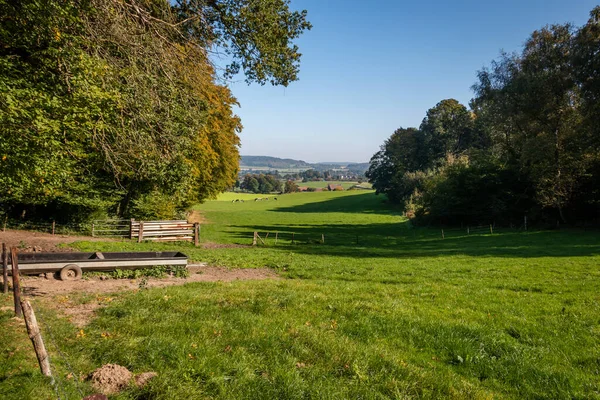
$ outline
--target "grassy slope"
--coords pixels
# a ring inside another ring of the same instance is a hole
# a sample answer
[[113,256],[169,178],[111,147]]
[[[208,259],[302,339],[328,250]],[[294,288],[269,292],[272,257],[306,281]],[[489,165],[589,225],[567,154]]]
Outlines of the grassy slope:
[[[234,203],[227,201],[209,202],[199,207],[211,224],[203,225],[203,240],[225,243],[250,243],[253,231],[294,232],[299,243],[293,245],[283,232],[276,247],[270,233],[267,246],[253,248],[195,249],[191,246],[120,243],[80,243],[85,250],[184,248],[192,258],[233,267],[272,267],[289,279],[278,281],[193,284],[120,295],[87,330],[88,334],[64,347],[67,353],[88,355],[78,366],[117,362],[135,371],[156,370],[161,375],[143,394],[136,390],[122,394],[120,399],[146,395],[151,398],[440,398],[599,398],[600,351],[599,288],[600,251],[597,232],[507,232],[490,235],[466,235],[464,231],[447,231],[443,241],[437,230],[413,230],[400,215],[371,193],[349,192],[341,193],[307,193],[279,196],[277,201]],[[13,380],[0,381],[0,391]],[[315,243],[325,234],[325,244]]]

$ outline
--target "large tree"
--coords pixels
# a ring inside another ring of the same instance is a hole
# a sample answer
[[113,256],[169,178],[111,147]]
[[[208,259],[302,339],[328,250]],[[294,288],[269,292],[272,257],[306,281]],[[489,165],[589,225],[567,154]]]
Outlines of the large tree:
[[0,174],[0,201],[5,208],[53,210],[68,215],[86,215],[95,210],[111,210],[121,215],[147,215],[168,216],[231,186],[237,174],[240,121],[230,109],[236,102],[212,63],[211,55],[225,51],[231,61],[224,73],[226,77],[243,70],[248,82],[287,84],[297,79],[299,54],[293,40],[310,27],[305,12],[290,11],[288,1],[229,0],[217,1],[108,0],[20,1],[0,0]]

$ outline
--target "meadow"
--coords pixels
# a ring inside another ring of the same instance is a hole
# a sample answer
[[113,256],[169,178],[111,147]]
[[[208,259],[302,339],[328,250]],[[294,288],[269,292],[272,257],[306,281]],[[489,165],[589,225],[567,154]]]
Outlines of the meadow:
[[327,188],[328,184],[340,185],[346,190],[350,188],[355,185],[360,185],[367,188],[371,188],[371,184],[367,182],[363,182],[359,183],[358,181],[309,181],[307,182],[297,181],[298,186],[303,186],[315,188]]
[[[135,372],[153,370],[160,374],[149,386],[120,393],[114,399],[307,399],[462,398],[483,399],[600,399],[600,236],[597,231],[523,231],[504,229],[468,235],[465,229],[447,229],[443,239],[439,229],[413,228],[400,212],[370,191],[283,194],[276,200],[231,203],[230,194],[196,207],[203,217],[202,242],[220,244],[199,249],[187,244],[164,244],[121,242],[79,242],[80,250],[158,250],[176,248],[186,252],[194,260],[232,268],[272,268],[282,279],[225,283],[197,283],[111,295],[111,299],[82,333],[54,311],[39,304],[57,339],[57,346],[69,361],[70,367],[51,349],[65,393],[89,392],[90,388],[67,377],[70,369],[83,374],[105,363],[120,363]],[[52,389],[36,370],[35,359],[27,355],[27,339],[18,334],[18,326],[6,310],[0,313],[5,341],[0,358],[0,398],[37,398],[53,396]],[[266,244],[250,247],[254,230],[260,232]],[[95,297],[82,295],[70,301],[97,302]],[[3,296],[4,306],[10,305],[11,298]]]

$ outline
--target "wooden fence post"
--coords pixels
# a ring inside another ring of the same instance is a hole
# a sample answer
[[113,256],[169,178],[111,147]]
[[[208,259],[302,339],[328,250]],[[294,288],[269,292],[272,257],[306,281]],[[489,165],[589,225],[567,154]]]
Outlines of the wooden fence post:
[[493,228],[491,223],[490,226],[490,234],[493,234]]
[[194,244],[196,247],[199,246],[199,223],[194,223]]
[[277,244],[278,238],[278,232],[276,232],[275,240],[275,244]]
[[441,231],[442,239],[445,239],[444,232],[443,228]]
[[92,233],[91,231],[92,237],[95,237],[95,225],[96,224],[92,223]]
[[470,233],[470,227],[467,227],[467,235],[471,234]]
[[140,221],[138,237],[138,243],[141,243],[143,238],[144,221]]
[[52,224],[52,234],[54,237],[55,233],[55,222],[53,219]]
[[527,215],[525,215],[524,218],[524,228],[526,232],[527,230]]
[[322,234],[321,241],[322,244],[326,243],[325,242],[324,234]]
[[253,237],[253,241],[252,245],[255,246],[257,245],[257,236],[258,234],[255,230]]
[[4,294],[8,293],[8,255],[7,248],[5,243],[2,243],[2,258],[3,280],[3,292]]
[[3,232],[7,231],[6,230],[7,221],[7,217],[6,215],[4,220],[3,227]]
[[23,316],[20,299],[20,284],[19,280],[18,257],[17,247],[12,247],[11,250],[12,277],[13,281],[13,291],[15,310],[15,314],[18,318]]
[[129,231],[130,240],[134,239],[133,238],[133,228],[134,220],[132,217],[130,220],[130,233]]
[[27,300],[23,300],[21,304],[24,313],[24,317],[29,337],[31,339],[38,361],[42,374],[48,377],[52,377],[48,354],[45,347],[33,309]]
[[295,233],[292,233],[292,244],[295,244]]

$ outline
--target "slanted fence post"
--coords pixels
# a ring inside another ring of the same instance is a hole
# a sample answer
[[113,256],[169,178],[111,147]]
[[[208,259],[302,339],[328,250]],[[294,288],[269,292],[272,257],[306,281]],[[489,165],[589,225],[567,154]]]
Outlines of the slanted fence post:
[[48,377],[52,377],[48,354],[46,350],[32,306],[26,299],[21,303],[24,313],[24,317],[29,337],[31,339],[38,361],[42,374]]
[[18,317],[22,317],[23,315],[20,299],[20,283],[19,279],[18,258],[18,252],[16,247],[12,247],[11,250],[12,280],[13,278],[13,292],[15,311],[15,315]]
[[490,234],[493,234],[493,228],[491,223],[490,226]]

